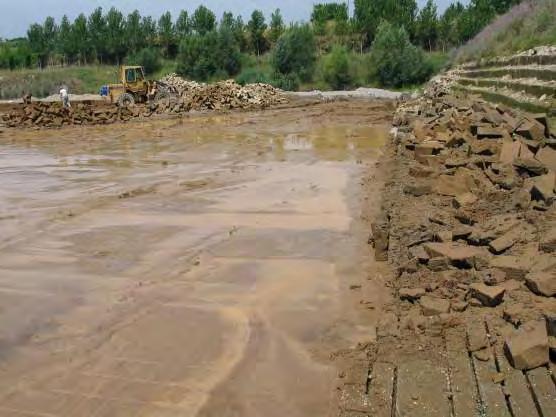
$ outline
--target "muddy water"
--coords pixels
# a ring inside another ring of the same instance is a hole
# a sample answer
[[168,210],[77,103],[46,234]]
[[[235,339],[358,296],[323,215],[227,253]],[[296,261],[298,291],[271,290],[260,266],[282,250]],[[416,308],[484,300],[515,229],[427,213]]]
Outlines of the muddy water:
[[68,128],[60,131],[6,132],[0,138],[0,416],[155,416],[282,417],[334,415],[336,370],[330,356],[333,352],[373,338],[373,317],[362,318],[354,306],[358,299],[348,287],[365,279],[366,229],[359,224],[361,177],[374,163],[385,140],[387,109],[381,104],[350,102],[254,113],[241,113],[93,128]]

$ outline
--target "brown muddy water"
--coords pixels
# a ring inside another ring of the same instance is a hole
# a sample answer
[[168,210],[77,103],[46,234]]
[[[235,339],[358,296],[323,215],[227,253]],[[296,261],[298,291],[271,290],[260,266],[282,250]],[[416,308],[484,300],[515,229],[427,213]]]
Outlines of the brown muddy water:
[[118,416],[311,417],[335,415],[336,370],[331,354],[374,338],[374,317],[361,317],[352,285],[366,279],[369,265],[366,227],[361,222],[362,178],[370,174],[385,142],[391,110],[389,103],[342,102],[260,112],[211,115],[109,126],[40,131],[6,131],[0,135],[0,416],[113,417]]

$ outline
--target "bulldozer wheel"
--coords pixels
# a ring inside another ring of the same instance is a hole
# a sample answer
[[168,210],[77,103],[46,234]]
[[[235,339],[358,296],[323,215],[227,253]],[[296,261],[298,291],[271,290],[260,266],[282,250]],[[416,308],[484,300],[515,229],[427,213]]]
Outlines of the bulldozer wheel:
[[123,93],[125,94],[120,95],[118,99],[118,105],[122,107],[126,107],[135,104],[135,100],[132,94],[127,93]]
[[171,95],[166,91],[159,91],[156,95],[153,101],[157,104],[162,104],[166,106],[169,106],[171,102]]

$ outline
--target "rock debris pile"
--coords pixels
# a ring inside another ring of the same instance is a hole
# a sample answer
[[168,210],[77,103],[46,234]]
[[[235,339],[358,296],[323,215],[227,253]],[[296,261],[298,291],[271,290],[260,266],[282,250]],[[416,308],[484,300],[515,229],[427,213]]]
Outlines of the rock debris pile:
[[287,102],[285,97],[280,90],[273,87],[267,84],[258,83],[241,86],[233,80],[228,80],[219,82],[212,84],[206,84],[185,80],[175,74],[171,74],[159,81],[161,81],[174,87],[178,90],[181,99],[190,103],[192,109],[199,110],[246,109],[263,108]]
[[545,114],[526,114],[502,105],[492,105],[476,97],[453,93],[441,84],[431,84],[424,96],[403,104],[397,112],[392,133],[390,179],[386,186],[382,212],[372,226],[376,260],[388,260],[398,273],[392,284],[397,295],[399,326],[421,332],[430,318],[444,323],[471,322],[480,317],[481,326],[487,325],[492,334],[491,343],[503,345],[507,358],[516,369],[530,369],[549,364],[549,352],[556,353],[556,143]]
[[219,111],[239,109],[260,109],[287,102],[281,91],[269,85],[263,84],[250,84],[242,86],[231,80],[219,82],[212,84],[204,84],[185,80],[175,75],[170,75],[160,80],[176,88],[179,96],[171,96],[164,100],[124,107],[119,107],[107,103],[89,102],[81,102],[73,103],[73,108],[63,108],[59,102],[37,102],[27,105],[22,105],[0,116],[0,120],[6,127],[61,127],[65,125],[89,125],[106,124],[138,118],[146,118],[159,114],[183,114],[192,110],[209,111]]

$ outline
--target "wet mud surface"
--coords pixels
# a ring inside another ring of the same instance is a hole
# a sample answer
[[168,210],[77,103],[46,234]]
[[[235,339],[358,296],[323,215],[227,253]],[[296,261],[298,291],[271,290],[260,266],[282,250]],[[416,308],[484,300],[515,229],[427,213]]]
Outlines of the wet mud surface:
[[[0,408],[1,416],[231,416],[329,416],[337,413],[335,388],[338,372],[333,353],[374,339],[381,282],[369,283],[367,274],[372,265],[362,213],[381,199],[378,195],[362,200],[362,177],[368,178],[386,140],[392,109],[392,104],[350,101],[260,112],[191,116],[186,118],[100,127],[74,128],[46,131],[11,131],[0,134]],[[358,309],[362,281],[374,308]]]

